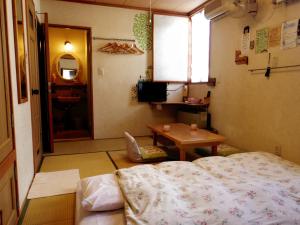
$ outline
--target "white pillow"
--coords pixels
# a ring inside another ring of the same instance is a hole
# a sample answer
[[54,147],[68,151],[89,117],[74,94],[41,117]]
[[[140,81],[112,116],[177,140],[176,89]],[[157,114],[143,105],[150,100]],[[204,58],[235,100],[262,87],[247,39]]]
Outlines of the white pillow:
[[118,184],[114,174],[107,174],[103,175],[100,175],[86,178],[81,180],[82,196],[82,201],[81,203],[83,208],[88,211],[103,211],[114,210],[119,209],[124,207],[124,201]]

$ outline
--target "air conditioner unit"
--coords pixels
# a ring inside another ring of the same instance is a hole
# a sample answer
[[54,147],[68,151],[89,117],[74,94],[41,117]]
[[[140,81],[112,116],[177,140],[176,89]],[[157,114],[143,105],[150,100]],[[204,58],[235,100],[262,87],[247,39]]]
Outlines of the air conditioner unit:
[[224,0],[212,0],[205,6],[204,10],[204,14],[206,18],[210,20],[227,12],[230,10],[230,4],[228,4],[228,1]]

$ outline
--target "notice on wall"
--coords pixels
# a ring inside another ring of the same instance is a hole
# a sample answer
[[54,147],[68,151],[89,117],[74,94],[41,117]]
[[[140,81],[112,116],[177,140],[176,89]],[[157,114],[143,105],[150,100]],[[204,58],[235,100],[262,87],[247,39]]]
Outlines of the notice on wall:
[[277,27],[270,28],[269,31],[269,45],[270,49],[272,47],[276,47],[280,45],[281,37],[281,26],[277,26]]
[[241,51],[242,55],[248,55],[249,50],[250,46],[250,28],[251,27],[247,26],[245,27],[244,28],[242,38],[242,42]]
[[281,48],[284,49],[294,48],[297,46],[298,38],[298,30],[299,20],[297,19],[295,20],[293,20],[285,22],[282,25],[281,44]]
[[269,35],[269,29],[267,28],[262,28],[264,29],[257,30],[256,33],[256,53],[261,53],[266,52],[268,51]]

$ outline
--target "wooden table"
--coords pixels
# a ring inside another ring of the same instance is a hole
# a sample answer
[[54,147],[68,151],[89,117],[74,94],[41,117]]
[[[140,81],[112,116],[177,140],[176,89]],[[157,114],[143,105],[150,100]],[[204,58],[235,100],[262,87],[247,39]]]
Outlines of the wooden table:
[[180,152],[180,160],[183,161],[186,159],[186,151],[191,148],[205,146],[212,146],[212,154],[215,155],[217,154],[217,146],[221,143],[226,139],[222,136],[208,131],[203,129],[192,130],[190,126],[182,123],[170,123],[170,131],[163,131],[163,124],[153,125],[147,125],[152,130],[153,136],[153,144],[157,146],[157,140],[158,134],[174,142]]

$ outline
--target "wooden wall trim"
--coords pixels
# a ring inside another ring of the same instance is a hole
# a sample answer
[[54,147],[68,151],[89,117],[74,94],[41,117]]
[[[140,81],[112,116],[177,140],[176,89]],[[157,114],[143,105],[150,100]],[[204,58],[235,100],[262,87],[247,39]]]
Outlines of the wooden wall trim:
[[210,2],[214,0],[208,0],[203,3],[199,5],[199,6],[187,13],[188,16],[191,17],[200,11],[204,9],[204,7]]
[[[132,6],[128,6],[124,5],[116,4],[105,3],[95,2],[91,0],[59,0],[57,1],[62,1],[69,2],[86,4],[97,5],[103,6],[120,8],[131,9],[136,10],[149,11],[149,8]],[[188,16],[188,13],[185,13],[173,11],[156,9],[155,8],[150,10],[154,13],[171,15],[186,16]]]
[[80,29],[85,30],[89,31],[87,32],[91,31],[91,27],[79,26],[72,25],[60,24],[56,24],[48,23],[48,27],[59,28],[64,28],[77,29],[82,30]]

